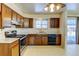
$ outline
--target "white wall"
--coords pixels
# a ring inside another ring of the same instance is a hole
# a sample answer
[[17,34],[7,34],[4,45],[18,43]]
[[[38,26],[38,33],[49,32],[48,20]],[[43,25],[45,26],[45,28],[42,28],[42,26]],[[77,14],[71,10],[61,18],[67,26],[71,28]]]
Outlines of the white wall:
[[61,26],[60,30],[62,35],[61,46],[61,47],[65,48],[66,46],[66,34],[67,30],[66,32],[67,28],[66,23],[67,17],[67,13],[66,9],[62,12],[61,17]]

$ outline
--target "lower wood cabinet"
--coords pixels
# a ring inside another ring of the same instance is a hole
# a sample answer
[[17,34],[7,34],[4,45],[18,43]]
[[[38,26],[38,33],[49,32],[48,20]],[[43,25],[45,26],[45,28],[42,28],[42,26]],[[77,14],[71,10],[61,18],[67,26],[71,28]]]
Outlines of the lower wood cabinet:
[[19,48],[19,41],[18,40],[12,43],[0,43],[0,56],[19,56],[19,51],[20,53]]
[[57,34],[56,37],[56,45],[61,45],[61,34]]
[[35,39],[35,45],[41,45],[42,44],[41,39],[42,41],[41,36],[36,36]]
[[14,41],[16,42],[12,43],[11,50],[12,56],[18,56],[19,54],[19,42],[18,41]]
[[48,36],[46,35],[29,35],[29,39],[25,41],[28,41],[28,45],[47,45],[48,43]]
[[48,36],[43,36],[42,39],[42,44],[44,45],[48,45]]
[[29,36],[29,42],[28,40],[29,44],[28,42],[29,45],[34,45],[35,43],[35,37],[33,36]]
[[16,44],[16,45],[12,47],[12,56],[18,56],[19,54],[19,50],[18,46],[20,46]]
[[[41,35],[43,34],[32,34],[28,35],[28,36],[26,40],[26,45],[57,45],[61,45],[61,34],[56,34],[52,35],[50,36],[53,37],[55,36],[54,35],[56,36],[55,37],[56,38],[52,38],[50,39],[48,35],[49,35],[51,34],[46,35],[48,34]],[[49,44],[50,43],[52,44]],[[53,44],[53,43],[54,43],[55,44]]]

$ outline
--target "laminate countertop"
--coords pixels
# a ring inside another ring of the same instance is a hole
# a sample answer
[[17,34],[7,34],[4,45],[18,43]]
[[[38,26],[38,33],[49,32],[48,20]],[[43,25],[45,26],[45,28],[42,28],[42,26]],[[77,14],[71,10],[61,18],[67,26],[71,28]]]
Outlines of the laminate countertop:
[[19,38],[3,38],[5,39],[0,39],[0,43],[12,43],[17,40],[19,40]]

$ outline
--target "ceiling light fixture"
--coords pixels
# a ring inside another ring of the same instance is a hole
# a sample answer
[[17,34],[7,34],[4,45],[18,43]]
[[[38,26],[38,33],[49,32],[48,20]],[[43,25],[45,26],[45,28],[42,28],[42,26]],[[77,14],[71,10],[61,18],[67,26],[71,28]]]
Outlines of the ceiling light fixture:
[[48,3],[44,9],[46,11],[52,12],[57,11],[64,7],[65,5],[66,4],[58,3],[49,3],[49,5]]

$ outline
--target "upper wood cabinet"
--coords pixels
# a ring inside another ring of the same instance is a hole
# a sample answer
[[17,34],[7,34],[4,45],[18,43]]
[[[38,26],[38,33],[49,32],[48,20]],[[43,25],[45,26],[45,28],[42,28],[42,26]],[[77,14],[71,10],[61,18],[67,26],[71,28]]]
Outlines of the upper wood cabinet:
[[11,15],[12,10],[6,6],[2,4],[2,18],[4,19],[9,18],[10,21],[11,19],[12,13]]
[[2,20],[1,9],[1,2],[0,4],[0,30],[2,27]]
[[16,12],[12,11],[12,20],[16,20]]
[[29,18],[29,28],[33,28],[33,18]]
[[[0,3],[0,28],[4,28],[8,27],[9,28],[14,27],[14,26],[19,28],[23,28],[23,21],[24,17],[18,14],[18,13],[11,9],[9,7],[2,3],[1,5]],[[18,21],[19,23],[18,22],[19,25],[17,25],[17,23]],[[16,21],[17,21],[17,22],[16,23]],[[21,23],[22,24],[20,24],[20,23]]]
[[60,18],[50,18],[50,28],[59,28],[60,24]]
[[24,17],[20,16],[21,26],[21,28],[24,28]]
[[2,29],[2,22],[1,13],[0,16],[0,29]]
[[0,4],[0,14],[1,12],[1,2]]
[[11,27],[11,20],[12,14],[12,10],[6,6],[7,5],[2,4],[2,25],[4,28],[7,27]]

